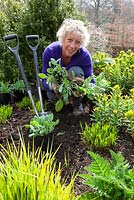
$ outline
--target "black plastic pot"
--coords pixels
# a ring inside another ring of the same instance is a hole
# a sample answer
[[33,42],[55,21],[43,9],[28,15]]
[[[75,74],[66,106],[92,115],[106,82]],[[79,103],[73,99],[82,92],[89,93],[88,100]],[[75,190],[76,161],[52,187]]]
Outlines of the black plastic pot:
[[54,149],[54,133],[53,132],[46,135],[42,136],[37,136],[32,139],[34,140],[33,143],[35,148],[38,149],[36,148],[41,148],[41,150],[47,152],[51,152],[52,151],[53,153]]
[[22,101],[22,100],[25,95],[25,93],[24,92],[16,91],[14,93],[14,102],[17,102]]
[[0,103],[1,105],[5,105],[9,104],[11,99],[11,95],[8,93],[0,93]]

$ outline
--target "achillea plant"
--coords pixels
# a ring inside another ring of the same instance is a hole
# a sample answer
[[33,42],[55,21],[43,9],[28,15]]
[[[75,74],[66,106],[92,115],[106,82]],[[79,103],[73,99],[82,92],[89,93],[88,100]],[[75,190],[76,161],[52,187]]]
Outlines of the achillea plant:
[[128,162],[124,158],[122,154],[121,153],[117,153],[117,154],[111,150],[110,151],[112,159],[109,161],[105,159],[99,155],[94,153],[90,151],[88,153],[91,157],[93,161],[92,161],[90,165],[84,168],[87,170],[87,174],[80,174],[79,176],[83,178],[84,180],[84,184],[91,187],[93,189],[93,193],[91,194],[92,193],[83,194],[80,199],[81,200],[89,200],[93,199],[98,200],[133,200],[134,198],[134,170],[129,168],[130,167]]

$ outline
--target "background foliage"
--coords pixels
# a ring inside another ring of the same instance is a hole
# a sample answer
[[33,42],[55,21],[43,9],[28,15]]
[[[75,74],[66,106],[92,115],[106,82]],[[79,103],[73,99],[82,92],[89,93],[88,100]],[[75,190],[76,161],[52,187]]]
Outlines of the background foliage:
[[41,56],[44,48],[51,42],[56,40],[56,33],[64,18],[71,17],[80,18],[84,19],[84,16],[78,12],[73,1],[71,0],[67,0],[66,3],[62,0],[41,0],[38,1],[34,0],[25,1],[9,0],[4,1],[2,0],[0,2],[0,11],[1,9],[0,16],[0,43],[1,47],[0,51],[1,55],[0,62],[0,80],[11,81],[17,79],[20,75],[19,71],[16,65],[16,61],[13,55],[11,55],[5,46],[2,40],[3,36],[9,34],[16,33],[19,37],[19,46],[20,44],[19,52],[22,62],[30,80],[34,81],[35,78],[34,73],[34,65],[32,52],[29,49],[25,39],[26,35],[31,35],[38,34],[40,39],[40,44],[37,52],[39,56],[39,67],[42,68],[41,60]]

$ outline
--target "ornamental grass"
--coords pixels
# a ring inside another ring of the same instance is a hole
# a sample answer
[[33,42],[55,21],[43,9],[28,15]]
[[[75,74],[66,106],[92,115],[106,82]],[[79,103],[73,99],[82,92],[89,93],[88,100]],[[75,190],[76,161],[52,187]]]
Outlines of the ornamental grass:
[[56,164],[55,153],[43,153],[40,148],[35,151],[34,148],[30,151],[30,145],[26,145],[23,138],[20,135],[20,142],[17,146],[13,140],[10,144],[8,141],[6,147],[1,145],[0,160],[0,200],[40,200],[75,200],[79,198],[75,196],[73,187],[75,178],[73,175],[69,183],[66,183],[66,179],[61,177],[61,164]]

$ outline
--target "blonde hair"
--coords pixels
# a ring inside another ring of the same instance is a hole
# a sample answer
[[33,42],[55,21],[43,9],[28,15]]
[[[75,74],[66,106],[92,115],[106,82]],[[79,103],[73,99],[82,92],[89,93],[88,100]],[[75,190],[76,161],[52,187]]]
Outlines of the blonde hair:
[[76,20],[72,19],[68,18],[70,19],[65,19],[62,24],[58,31],[57,30],[57,35],[56,35],[60,43],[62,44],[64,39],[68,33],[74,32],[75,33],[80,36],[82,40],[82,44],[81,45],[82,47],[86,47],[88,45],[90,37],[90,35],[88,31],[88,30],[84,24],[84,22],[80,20]]

